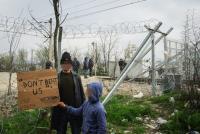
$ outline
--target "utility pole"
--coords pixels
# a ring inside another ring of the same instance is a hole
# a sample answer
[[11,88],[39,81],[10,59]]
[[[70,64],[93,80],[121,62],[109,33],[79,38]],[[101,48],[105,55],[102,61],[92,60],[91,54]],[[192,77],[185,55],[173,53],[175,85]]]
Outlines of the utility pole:
[[142,59],[152,48],[151,47],[144,52],[145,53],[140,54],[140,52],[141,52],[143,48],[145,48],[146,45],[148,41],[152,34],[154,34],[156,32],[161,33],[161,36],[154,42],[154,46],[159,43],[159,42],[163,37],[168,35],[173,29],[174,28],[170,28],[166,33],[164,33],[160,31],[159,30],[159,29],[162,24],[160,21],[155,27],[156,28],[151,29],[147,27],[146,27],[149,31],[148,35],[145,38],[142,42],[138,49],[137,49],[129,63],[128,63],[120,75],[116,80],[111,88],[111,90],[104,100],[103,101],[102,103],[105,105],[110,100],[114,93],[118,88],[120,84],[124,79],[130,70],[131,69],[137,65],[138,63],[137,61]]
[[165,69],[167,69],[168,57],[168,53],[167,40],[165,35],[163,39],[164,43],[164,59],[165,65]]
[[[189,40],[189,16],[187,15],[185,27],[185,29],[184,33],[185,31],[184,36],[184,62],[185,76],[185,80],[188,80],[186,81],[190,80],[190,66],[189,51],[189,46],[188,48]],[[188,85],[188,82],[187,83]]]
[[152,94],[155,95],[156,93],[156,81],[155,76],[156,78],[155,64],[155,41],[154,40],[155,36],[153,33],[151,36],[152,42],[151,46],[152,44],[152,66],[151,64],[152,74],[151,72],[152,76],[151,75],[152,82]]
[[[177,42],[175,43],[176,49],[176,55],[178,54],[178,43]],[[176,56],[176,64],[177,63],[177,59],[178,60]]]
[[172,54],[172,46],[171,48],[172,43],[173,42],[169,41],[169,44],[168,51],[169,49],[168,54],[168,58],[170,58]]
[[137,58],[142,50],[145,46],[152,35],[153,33],[154,35],[154,31],[157,31],[160,27],[162,24],[162,22],[160,22],[151,30],[148,29],[149,31],[148,35],[145,38],[142,42],[141,44],[135,53],[132,58],[123,70],[120,75],[116,80],[113,85],[110,92],[109,93],[103,101],[102,103],[105,105],[110,99],[115,91],[116,91],[118,87],[125,78],[126,77],[128,73],[132,68],[135,64],[138,59]]
[[95,77],[97,74],[96,75],[97,71],[97,69],[98,65],[97,67],[98,58],[97,60],[98,55],[97,44],[96,42],[95,49]]
[[49,33],[49,61],[54,62],[53,57],[53,51],[52,38],[52,18],[50,18],[49,23],[49,30],[50,28]]
[[59,62],[61,58],[61,46],[62,38],[62,34],[63,28],[61,27],[59,27],[59,31],[58,40],[58,56],[57,63],[58,67],[57,71],[60,71],[60,66]]
[[[149,28],[149,27],[145,25],[145,28],[152,32],[153,32],[151,35],[151,45],[152,53],[151,57],[152,61],[151,69],[152,73],[151,72],[152,87],[152,94],[155,95],[156,95],[156,77],[155,62],[155,44],[156,44],[158,43],[154,41],[155,37],[154,33],[155,34],[155,33],[159,33],[163,36],[165,37],[169,34],[168,33],[164,33],[158,29],[157,30]],[[170,32],[172,29],[174,28],[170,28]]]

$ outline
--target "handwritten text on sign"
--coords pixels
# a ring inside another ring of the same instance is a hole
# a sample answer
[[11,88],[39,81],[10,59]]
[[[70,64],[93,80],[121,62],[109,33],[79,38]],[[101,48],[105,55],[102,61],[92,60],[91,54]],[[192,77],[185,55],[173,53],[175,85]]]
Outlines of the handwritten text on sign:
[[55,106],[58,103],[59,99],[58,83],[57,78],[57,74],[55,70],[39,70],[41,71],[22,72],[17,74],[18,86],[18,102],[20,109],[26,109],[39,108]]

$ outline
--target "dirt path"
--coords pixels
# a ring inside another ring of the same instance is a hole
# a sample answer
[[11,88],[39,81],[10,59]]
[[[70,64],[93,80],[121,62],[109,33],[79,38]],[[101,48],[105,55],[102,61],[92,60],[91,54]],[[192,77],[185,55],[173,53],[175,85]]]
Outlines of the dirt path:
[[[5,72],[0,72],[0,94],[2,94],[6,92],[7,92],[8,87],[9,73]],[[16,91],[17,89],[17,88],[16,73],[13,73],[12,76],[11,85],[12,83],[12,91]]]
[[[144,83],[128,82],[126,81],[122,83],[119,87],[117,92],[116,92],[117,94],[126,95],[135,95],[139,93],[140,92],[142,92],[144,96],[150,96],[151,94],[151,85],[147,84],[148,83]],[[106,80],[105,77],[96,76],[98,77],[93,76],[95,77],[90,77],[86,79],[85,80],[82,76],[82,81],[85,89],[86,88],[87,83],[97,81],[101,81],[103,83],[104,87],[104,95],[107,95],[111,89],[114,83],[114,80],[109,80],[106,76]]]

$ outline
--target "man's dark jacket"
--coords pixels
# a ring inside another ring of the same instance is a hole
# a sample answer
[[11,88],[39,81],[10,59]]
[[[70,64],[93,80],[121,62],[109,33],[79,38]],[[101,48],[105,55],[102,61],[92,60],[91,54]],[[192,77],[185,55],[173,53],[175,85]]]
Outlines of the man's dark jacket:
[[94,63],[92,59],[90,59],[89,62],[89,69],[92,69],[94,67]]
[[[85,101],[85,97],[83,87],[82,85],[80,75],[79,77],[76,73],[72,72],[73,79],[75,87],[75,107],[77,107],[77,108],[81,106],[84,102]],[[63,118],[63,114],[67,114],[62,111],[64,110],[60,108],[56,106],[57,107],[53,107],[52,109],[51,122],[51,129],[56,129],[58,128],[60,124],[60,120]],[[59,86],[60,84],[60,72],[58,75],[58,87],[61,87]],[[80,121],[82,118],[83,117],[80,117]],[[59,89],[60,91],[60,88]]]
[[74,60],[73,63],[73,67],[74,71],[78,71],[80,67],[80,62],[78,60]]

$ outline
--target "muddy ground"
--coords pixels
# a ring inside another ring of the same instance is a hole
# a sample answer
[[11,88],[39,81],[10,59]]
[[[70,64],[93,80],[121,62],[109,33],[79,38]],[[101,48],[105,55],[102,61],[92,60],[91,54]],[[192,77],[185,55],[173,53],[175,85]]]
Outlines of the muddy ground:
[[[116,93],[119,94],[124,95],[122,94],[129,95],[135,95],[139,93],[140,92],[142,92],[144,96],[150,96],[151,94],[151,85],[147,84],[149,83],[144,83],[132,82],[124,81],[120,86],[117,91]],[[109,77],[99,76],[92,76],[94,77],[89,77],[86,79],[83,77],[81,77],[84,88],[85,90],[87,85],[87,84],[91,82],[97,81],[101,81],[102,82],[104,86],[104,90],[103,95],[107,95],[111,89],[114,83],[114,80],[110,79]],[[0,94],[3,94],[7,92],[9,76],[10,75],[6,72],[0,72]],[[17,86],[16,73],[13,73],[12,76],[12,91],[16,92],[17,90]]]

